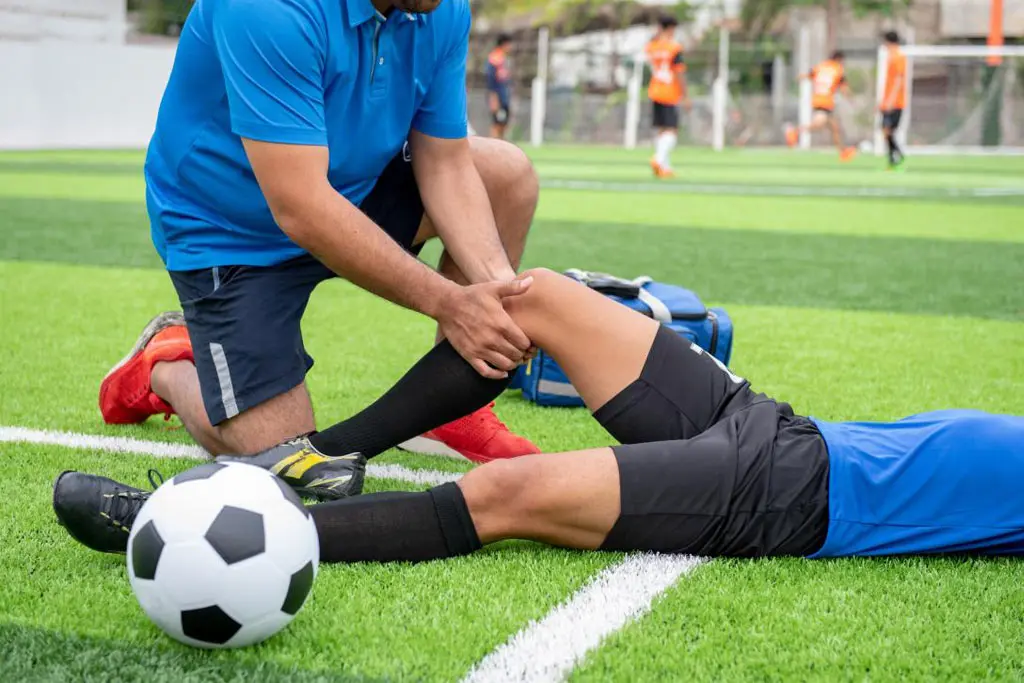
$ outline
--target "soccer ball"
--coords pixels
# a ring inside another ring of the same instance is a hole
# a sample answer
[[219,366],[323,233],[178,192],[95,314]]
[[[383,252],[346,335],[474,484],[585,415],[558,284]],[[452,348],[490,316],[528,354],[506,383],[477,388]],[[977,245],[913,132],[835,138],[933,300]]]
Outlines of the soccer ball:
[[185,644],[205,648],[233,648],[257,643],[280,631],[293,619],[307,598],[318,569],[319,543],[313,520],[296,493],[272,473],[255,466],[238,463],[209,463],[181,473],[159,487],[141,509],[128,538],[127,565],[130,583],[144,612],[164,633]]
[[862,140],[859,145],[860,151],[863,153],[869,153],[873,151],[874,147],[873,143],[869,140]]

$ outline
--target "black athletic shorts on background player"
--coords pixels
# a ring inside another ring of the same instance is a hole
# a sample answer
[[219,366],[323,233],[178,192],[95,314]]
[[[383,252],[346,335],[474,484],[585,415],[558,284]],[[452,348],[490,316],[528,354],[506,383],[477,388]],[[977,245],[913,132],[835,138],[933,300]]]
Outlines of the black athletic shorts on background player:
[[679,111],[677,106],[663,104],[656,102],[652,102],[653,124],[654,128],[678,128],[679,122]]
[[903,112],[903,109],[895,109],[882,112],[882,128],[885,129],[894,130],[898,128],[900,124]]
[[828,529],[828,456],[826,443],[810,419],[794,415],[790,406],[753,392],[746,381],[733,376],[706,353],[664,327],[659,330],[640,378],[595,413],[595,418],[624,445],[613,447],[620,474],[621,514],[602,547],[609,550],[645,550],[713,556],[811,555],[823,545]]
[[[169,273],[181,303],[193,349],[205,409],[212,424],[216,425],[299,385],[314,362],[304,349],[300,323],[311,294],[318,284],[336,276],[324,264],[308,254],[268,267],[235,265]],[[360,205],[361,210],[407,251],[417,255],[421,247],[412,245],[422,219],[424,210],[410,161],[400,152],[388,165],[369,194]]]

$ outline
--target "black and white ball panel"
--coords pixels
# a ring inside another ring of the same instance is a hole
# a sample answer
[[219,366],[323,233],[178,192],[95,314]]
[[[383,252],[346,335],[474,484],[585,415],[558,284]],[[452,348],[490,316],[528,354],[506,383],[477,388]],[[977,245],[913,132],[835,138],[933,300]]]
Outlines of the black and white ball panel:
[[165,544],[157,529],[153,520],[148,520],[139,530],[136,534],[132,545],[131,560],[132,571],[137,578],[151,580],[155,578],[157,567]]
[[188,470],[173,477],[172,482],[175,484],[182,484],[187,482],[207,479],[226,468],[226,464],[216,463],[208,463]]
[[206,644],[223,645],[238,633],[242,626],[217,606],[212,606],[193,610],[186,610],[181,612],[181,624],[184,635],[193,640]]
[[261,513],[238,507],[227,505],[222,508],[203,537],[229,566],[264,553],[265,549],[264,519]]
[[254,466],[210,463],[178,475],[157,490],[141,511],[129,540],[129,577],[142,607],[161,628],[183,642],[204,647],[232,646],[256,642],[284,627],[304,604],[316,575],[319,548],[314,522],[296,494],[275,476]]

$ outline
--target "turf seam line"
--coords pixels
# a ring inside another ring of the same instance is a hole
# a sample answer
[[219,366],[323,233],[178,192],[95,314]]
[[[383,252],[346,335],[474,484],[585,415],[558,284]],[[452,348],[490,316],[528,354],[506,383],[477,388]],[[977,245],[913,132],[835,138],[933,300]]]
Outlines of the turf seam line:
[[667,193],[687,194],[739,195],[777,197],[831,197],[918,198],[924,199],[937,197],[958,198],[991,198],[1024,196],[1024,187],[931,188],[889,187],[769,186],[692,183],[678,183],[620,182],[608,181],[542,178],[539,187],[549,189]]
[[[115,437],[49,430],[39,430],[20,427],[0,426],[0,442],[17,442],[138,455],[160,458],[185,458],[197,460],[208,460],[211,456],[199,446],[142,440],[128,437]],[[422,470],[407,468],[400,465],[369,463],[366,469],[369,477],[397,480],[413,484],[434,486],[457,480],[463,475],[426,469]]]
[[559,605],[538,621],[533,621],[482,659],[464,678],[462,683],[491,683],[502,682],[557,683],[564,680],[584,657],[608,637],[651,609],[653,601],[680,578],[707,560],[701,557],[645,553],[627,556],[624,560],[603,570],[565,602]]

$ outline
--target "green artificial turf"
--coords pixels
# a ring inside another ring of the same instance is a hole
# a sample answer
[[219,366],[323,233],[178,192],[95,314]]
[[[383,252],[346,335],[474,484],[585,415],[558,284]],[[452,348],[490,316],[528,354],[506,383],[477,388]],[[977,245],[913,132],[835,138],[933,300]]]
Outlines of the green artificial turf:
[[[726,306],[737,324],[733,368],[763,390],[823,419],[889,419],[928,409],[958,406],[1024,415],[1024,208],[1013,201],[941,197],[951,187],[1024,189],[1024,162],[1017,159],[913,159],[906,175],[886,175],[873,157],[842,167],[828,154],[679,151],[679,177],[664,191],[647,191],[646,151],[553,147],[534,152],[541,177],[636,183],[632,191],[544,190],[525,265],[600,269],[623,275],[647,274],[696,288],[710,303]],[[538,619],[621,555],[572,552],[510,542],[454,562],[323,567],[308,605],[291,627],[262,646],[234,652],[201,652],[177,645],[150,626],[130,595],[122,558],[94,554],[74,544],[54,522],[48,497],[53,478],[64,469],[85,469],[143,485],[148,467],[171,475],[194,462],[23,444],[0,444],[0,573],[0,681],[455,680],[531,620]],[[908,559],[887,560],[712,562],[685,576],[642,618],[614,635],[579,666],[572,677],[581,680],[1019,679],[1024,676],[1023,566],[1011,560]],[[137,427],[105,427],[96,408],[98,382],[155,312],[176,306],[174,292],[149,243],[139,152],[0,153],[0,425],[187,443],[187,433],[157,418]],[[308,379],[321,425],[345,417],[376,397],[430,346],[431,323],[339,281],[317,289],[304,322],[305,343],[318,362]],[[549,452],[606,444],[610,440],[582,409],[538,409],[511,393],[498,400],[498,414]],[[686,183],[833,188],[899,186],[935,194],[921,199],[739,196],[686,192]],[[380,461],[457,472],[469,466],[447,459],[389,452]],[[404,482],[370,479],[367,490],[412,487]]]

